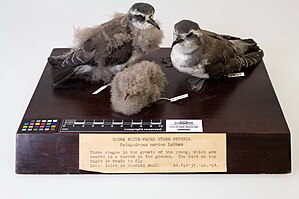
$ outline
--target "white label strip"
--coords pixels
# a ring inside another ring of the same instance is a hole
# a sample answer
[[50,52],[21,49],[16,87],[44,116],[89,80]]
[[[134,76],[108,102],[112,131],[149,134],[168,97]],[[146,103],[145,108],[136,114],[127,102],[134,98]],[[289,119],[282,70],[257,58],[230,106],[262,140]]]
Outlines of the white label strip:
[[172,120],[167,119],[169,120],[166,120],[166,132],[203,132],[202,120],[184,120],[183,119],[177,120],[174,119]]
[[169,101],[173,102],[186,98],[188,98],[188,94],[184,94],[184,95],[177,96],[169,99],[171,100]]
[[244,72],[240,72],[238,73],[232,73],[228,75],[229,78],[240,77],[244,77],[245,75],[245,73]]
[[112,84],[107,84],[103,86],[98,89],[91,94],[94,95],[95,95],[106,89],[107,87],[111,85]]

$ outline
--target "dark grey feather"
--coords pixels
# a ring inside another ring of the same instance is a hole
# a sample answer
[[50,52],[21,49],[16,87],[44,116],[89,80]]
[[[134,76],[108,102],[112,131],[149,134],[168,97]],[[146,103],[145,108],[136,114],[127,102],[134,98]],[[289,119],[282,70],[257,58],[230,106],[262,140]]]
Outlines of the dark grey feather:
[[122,64],[126,63],[130,58],[132,55],[133,51],[132,42],[128,42],[126,43],[125,43],[121,46],[117,48],[113,48],[111,52],[103,55],[101,58],[101,63],[106,66],[110,66]]

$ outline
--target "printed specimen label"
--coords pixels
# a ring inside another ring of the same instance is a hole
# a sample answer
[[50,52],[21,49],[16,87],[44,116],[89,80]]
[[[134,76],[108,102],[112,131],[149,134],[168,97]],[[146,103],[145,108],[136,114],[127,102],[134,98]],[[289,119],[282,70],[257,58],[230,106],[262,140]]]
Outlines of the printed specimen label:
[[106,173],[167,173],[200,172],[227,172],[226,155],[226,133],[204,133],[164,134],[88,134],[84,133],[79,135],[79,168],[82,170]]

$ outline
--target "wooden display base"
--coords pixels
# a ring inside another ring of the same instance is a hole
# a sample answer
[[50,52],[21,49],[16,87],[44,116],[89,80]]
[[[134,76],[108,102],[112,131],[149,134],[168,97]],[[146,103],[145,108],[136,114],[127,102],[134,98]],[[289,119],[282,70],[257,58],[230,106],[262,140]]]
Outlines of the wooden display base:
[[[259,173],[265,173],[274,174],[291,172],[291,158],[290,133],[263,62],[256,66],[245,71],[245,77],[233,78],[224,78],[206,81],[203,89],[199,93],[189,92],[186,80],[191,77],[172,68],[166,68],[161,63],[161,58],[169,56],[170,50],[165,48],[151,54],[147,59],[155,61],[160,64],[168,79],[168,84],[164,96],[171,97],[189,93],[189,98],[174,103],[164,102],[159,102],[142,110],[139,114],[129,117],[113,112],[111,108],[109,88],[98,95],[90,94],[102,85],[81,81],[70,81],[66,89],[52,89],[49,73],[50,66],[47,64],[26,112],[16,136],[16,173],[21,174],[75,174],[92,173],[79,169],[79,132],[60,132],[62,122],[66,119],[76,119],[80,120],[89,119],[159,119],[202,119],[204,132],[211,133],[227,133],[227,173],[233,174],[242,173],[252,174]],[[28,131],[31,120],[41,120],[38,128]],[[58,55],[63,53],[68,49],[54,49],[51,55]]]

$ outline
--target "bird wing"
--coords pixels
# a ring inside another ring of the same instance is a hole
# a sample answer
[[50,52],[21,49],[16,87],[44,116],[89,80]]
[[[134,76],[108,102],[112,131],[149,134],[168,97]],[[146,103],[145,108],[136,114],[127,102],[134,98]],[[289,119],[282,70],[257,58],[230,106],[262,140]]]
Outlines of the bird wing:
[[111,41],[104,40],[100,38],[97,39],[91,38],[85,42],[81,48],[72,50],[62,63],[62,66],[71,66],[75,67],[81,65],[87,64],[97,66],[98,64],[102,66],[112,66],[125,63],[132,55],[133,48],[132,45],[132,41],[121,42],[117,46],[113,45],[108,48],[111,43]]
[[133,51],[132,42],[128,42],[124,43],[120,46],[115,48],[114,46],[111,51],[107,51],[107,53],[102,56],[100,56],[100,62],[104,64],[101,65],[108,66],[113,66],[126,63],[130,58],[132,55]]
[[71,50],[69,54],[64,60],[62,63],[62,66],[67,67],[75,67],[80,65],[89,64],[94,60],[95,48],[96,47],[95,42],[93,38],[90,38],[86,41],[85,41],[81,47],[76,49],[76,48]]
[[205,68],[210,77],[214,78],[218,78],[223,76],[228,75],[233,72],[238,72],[245,68],[255,65],[262,60],[263,52],[252,39],[242,39],[235,37],[227,35],[219,35],[213,32],[205,31],[204,35],[205,49],[204,53],[208,63]]
[[93,38],[88,38],[87,40],[83,42],[81,46],[72,49],[66,53],[62,55],[56,56],[51,56],[48,58],[48,62],[54,67],[56,68],[60,68],[61,66],[65,67],[74,68],[77,66],[87,64],[92,64],[90,63],[94,60],[95,50],[95,42]]
[[228,66],[230,59],[235,57],[236,55],[235,50],[233,44],[223,37],[222,36],[212,32],[207,31],[203,31],[203,40],[205,48],[204,47],[203,58],[207,60],[207,63],[205,69],[207,73],[208,73],[210,77],[217,78],[230,73],[231,72],[229,67]]

